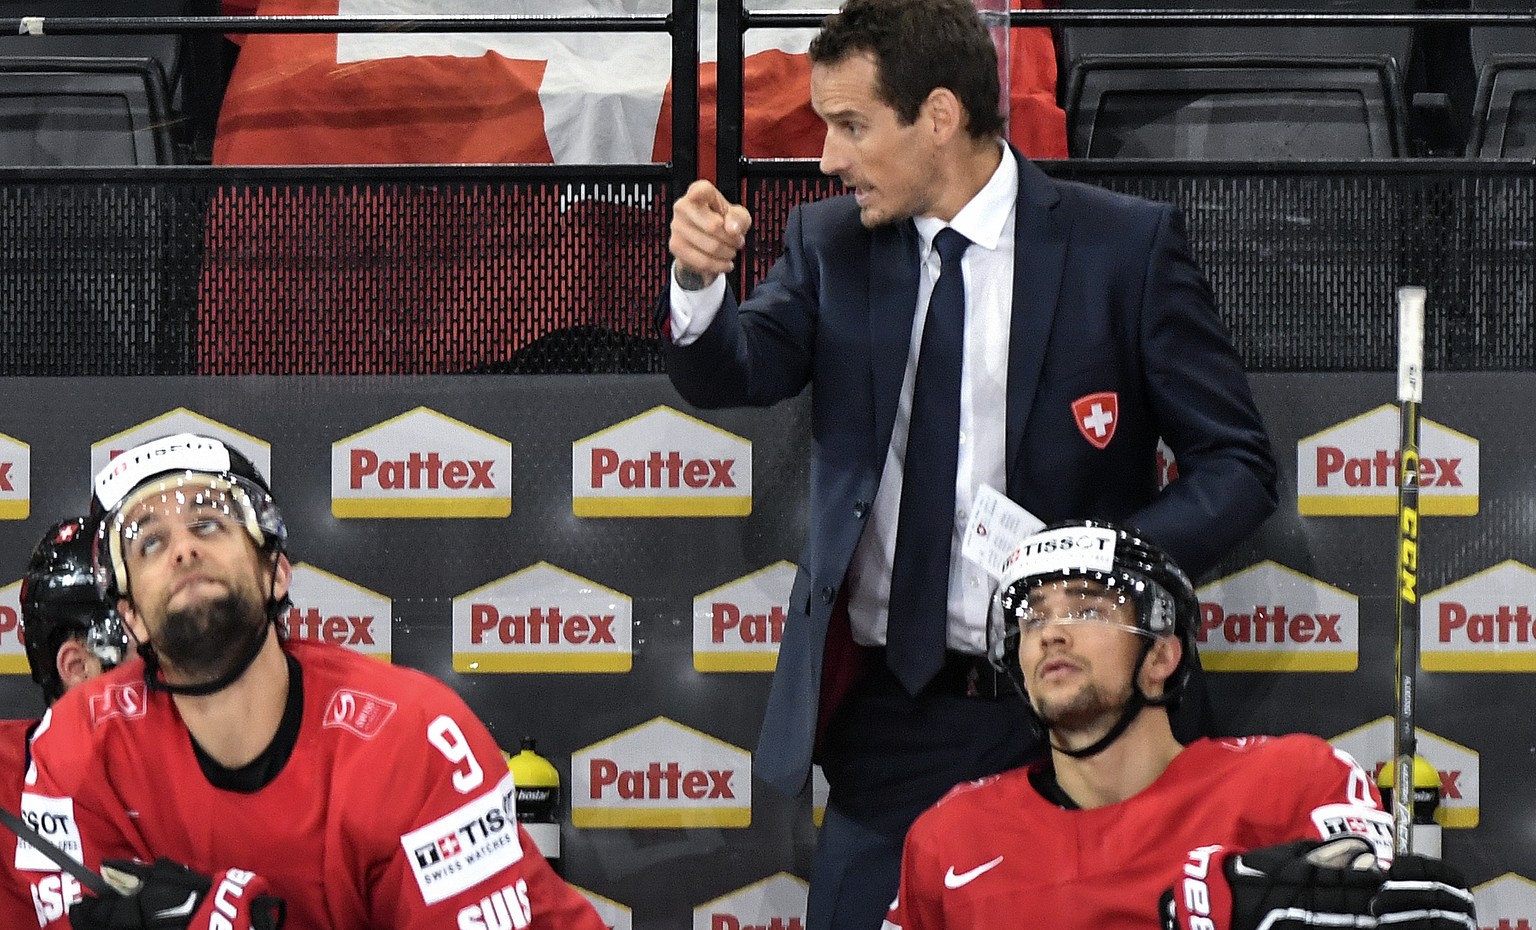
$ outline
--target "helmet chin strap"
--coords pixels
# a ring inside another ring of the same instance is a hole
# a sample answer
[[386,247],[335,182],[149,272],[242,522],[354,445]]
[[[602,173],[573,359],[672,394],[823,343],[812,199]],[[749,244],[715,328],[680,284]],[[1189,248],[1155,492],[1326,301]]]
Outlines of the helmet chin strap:
[[1116,721],[1102,737],[1088,746],[1078,749],[1065,748],[1051,741],[1052,749],[1074,759],[1090,758],[1104,751],[1122,735],[1145,707],[1166,706],[1171,698],[1166,694],[1154,698],[1146,696],[1141,690],[1138,681],[1140,672],[1154,644],[1154,640],[1146,640],[1132,672],[1130,694],[1126,700]]
[[145,679],[149,689],[182,696],[207,696],[225,689],[244,675],[259,655],[269,636],[274,633],[276,617],[281,613],[282,602],[275,597],[275,588],[277,559],[273,558],[268,603],[264,611],[268,619],[252,633],[238,661],[223,674],[211,681],[193,685],[178,685],[169,683],[164,679],[158,658],[149,642],[141,644],[138,651],[145,664]]

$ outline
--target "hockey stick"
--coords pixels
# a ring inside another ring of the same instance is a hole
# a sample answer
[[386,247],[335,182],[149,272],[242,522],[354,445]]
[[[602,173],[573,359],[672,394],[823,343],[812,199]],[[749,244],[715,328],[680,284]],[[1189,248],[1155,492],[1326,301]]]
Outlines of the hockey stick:
[[13,812],[0,804],[0,823],[31,845],[66,872],[75,878],[88,890],[99,897],[107,894],[113,890],[104,878],[86,867],[45,838]]
[[1397,649],[1394,755],[1395,776],[1391,811],[1394,824],[1394,853],[1399,856],[1411,853],[1414,788],[1416,674],[1419,661],[1420,609],[1418,588],[1419,510],[1419,434],[1423,379],[1423,350],[1426,289],[1418,286],[1398,287],[1398,370],[1397,393],[1401,419],[1398,464],[1399,489],[1397,515],[1398,539],[1396,593]]

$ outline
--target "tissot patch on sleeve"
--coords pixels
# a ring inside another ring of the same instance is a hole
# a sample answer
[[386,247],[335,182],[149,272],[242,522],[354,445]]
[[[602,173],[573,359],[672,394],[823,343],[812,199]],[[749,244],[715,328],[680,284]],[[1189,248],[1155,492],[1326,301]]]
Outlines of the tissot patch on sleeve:
[[[45,839],[77,861],[83,861],[82,845],[72,797],[54,797],[27,792],[22,795],[20,809],[21,819],[35,830]],[[14,865],[17,870],[59,872],[59,865],[29,843],[18,837]]]
[[521,860],[523,853],[518,834],[515,813],[515,789],[512,777],[508,773],[494,789],[444,816],[401,837],[401,844],[426,903],[433,904],[465,890]]
[[1312,819],[1321,839],[1330,840],[1350,833],[1370,841],[1379,861],[1389,865],[1393,858],[1393,825],[1391,816],[1383,811],[1355,804],[1336,803],[1319,806],[1312,811]]

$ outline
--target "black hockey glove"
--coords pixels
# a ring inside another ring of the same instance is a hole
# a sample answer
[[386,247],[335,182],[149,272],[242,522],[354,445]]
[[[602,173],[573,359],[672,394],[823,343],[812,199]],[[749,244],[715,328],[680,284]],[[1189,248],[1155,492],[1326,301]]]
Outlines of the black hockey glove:
[[1327,841],[1306,840],[1239,853],[1217,845],[1192,850],[1174,886],[1163,894],[1161,911],[1164,930],[1308,930],[1312,928],[1380,930],[1477,930],[1471,895],[1459,873],[1440,861],[1410,855],[1383,873],[1369,841],[1353,836]]
[[1438,859],[1409,854],[1396,858],[1370,907],[1382,928],[1406,928],[1410,930],[1450,930],[1463,927],[1474,930],[1478,927],[1473,896],[1464,877],[1459,870]]
[[225,869],[212,879],[172,860],[161,858],[152,865],[122,860],[109,860],[103,864],[102,875],[116,890],[99,897],[86,896],[68,911],[73,930],[258,930],[281,930],[286,916],[286,902],[270,893],[266,880],[242,869]]

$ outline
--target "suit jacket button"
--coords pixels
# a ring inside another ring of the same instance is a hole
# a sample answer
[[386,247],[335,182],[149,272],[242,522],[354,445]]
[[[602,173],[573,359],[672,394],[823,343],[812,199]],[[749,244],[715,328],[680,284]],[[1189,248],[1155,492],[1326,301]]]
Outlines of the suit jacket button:
[[861,520],[865,518],[869,509],[869,502],[860,500],[854,504],[853,511],[855,518]]
[[823,602],[829,604],[833,602],[836,592],[834,586],[824,586],[820,592]]

